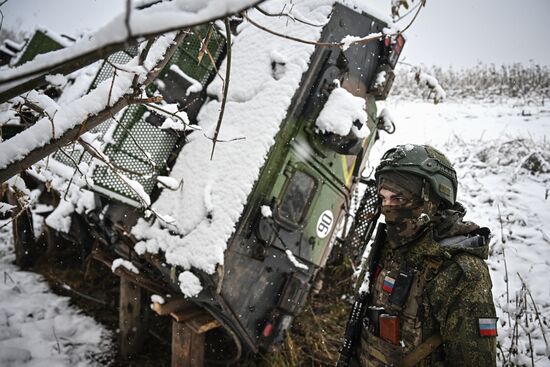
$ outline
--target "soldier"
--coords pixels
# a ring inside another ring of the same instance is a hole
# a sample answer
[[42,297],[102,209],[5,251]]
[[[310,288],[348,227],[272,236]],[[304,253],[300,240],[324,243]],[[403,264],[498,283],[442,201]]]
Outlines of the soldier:
[[457,174],[449,161],[442,153],[429,145],[400,145],[386,152],[375,172],[382,214],[387,224],[380,224],[368,261],[368,291],[362,313],[362,326],[353,361],[361,366],[496,366],[496,328],[497,320],[491,290],[492,284],[486,263],[490,231],[471,222],[463,221],[466,209],[456,201],[457,185]]

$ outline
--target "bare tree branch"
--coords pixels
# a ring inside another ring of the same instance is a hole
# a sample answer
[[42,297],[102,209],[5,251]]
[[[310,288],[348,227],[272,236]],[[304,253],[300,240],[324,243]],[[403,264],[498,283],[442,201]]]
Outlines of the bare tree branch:
[[[149,52],[154,42],[154,39],[149,39],[146,44],[144,49],[141,54],[140,52],[139,61],[139,65],[142,66],[145,60],[146,56]],[[139,80],[138,75],[135,75],[132,84],[135,92],[136,90],[137,92],[137,87]]]
[[256,9],[261,13],[267,16],[274,17],[276,17],[285,16],[294,21],[297,21],[301,23],[315,27],[322,27],[325,25],[321,24],[316,24],[300,19],[289,13],[286,13],[282,11],[280,13],[274,14],[268,12],[264,10],[259,6],[255,6],[255,10]]
[[231,51],[232,47],[231,42],[231,31],[230,27],[229,18],[225,17],[225,25],[227,44],[226,70],[226,74],[224,84],[224,92],[220,112],[213,140],[213,144],[210,158],[212,161],[214,152],[217,139],[223,118],[228,92],[230,76],[231,66]]
[[[0,10],[0,30],[1,30],[3,25],[4,15],[1,9]],[[0,3],[0,7],[5,4],[8,0],[5,0]]]
[[243,137],[238,137],[230,139],[217,139],[215,140],[214,138],[210,137],[203,133],[204,137],[214,142],[219,143],[233,142],[235,141],[246,140],[246,137],[242,136]]
[[131,0],[126,0],[125,17],[125,25],[127,32],[127,36],[130,37],[132,36],[131,28],[130,24],[131,6]]
[[[200,49],[197,57],[197,61],[200,66],[202,59],[204,56],[204,54],[208,52],[208,47],[213,31],[213,26],[210,22],[207,34],[205,38],[206,39],[201,40],[201,49]],[[200,37],[196,37],[199,38],[200,40]]]
[[332,47],[340,47],[344,44],[341,42],[317,42],[313,41],[305,40],[291,36],[286,35],[272,30],[259,24],[249,18],[245,11],[240,14],[249,22],[253,25],[260,29],[277,36],[287,39],[302,43],[309,44],[317,46]]
[[419,7],[423,5],[423,2],[419,2],[413,7],[405,14],[401,16],[397,19],[396,18],[395,22],[399,22],[400,21],[416,10]]
[[142,172],[133,171],[112,162],[100,151],[97,148],[80,138],[79,138],[78,142],[84,149],[87,152],[94,158],[102,162],[108,166],[115,174],[119,175],[119,171],[137,176],[143,175]]
[[422,6],[418,6],[418,8],[414,16],[411,21],[405,28],[398,32],[400,34],[404,33],[407,29],[408,30],[415,21],[420,11],[424,5],[425,4],[425,0],[421,0],[420,4],[422,4]]

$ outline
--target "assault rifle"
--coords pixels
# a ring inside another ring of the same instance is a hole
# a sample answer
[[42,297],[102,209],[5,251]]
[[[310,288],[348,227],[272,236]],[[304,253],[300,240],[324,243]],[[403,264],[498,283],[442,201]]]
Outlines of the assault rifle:
[[[377,186],[375,180],[370,180],[365,182],[367,189],[362,199],[349,233],[344,242],[345,246],[353,247],[358,249],[358,257],[360,258],[372,235],[379,216],[379,203],[378,199]],[[360,336],[362,324],[369,300],[369,289],[364,289],[362,286],[357,293],[355,301],[352,307],[345,331],[343,344],[340,350],[340,355],[337,363],[337,367],[346,367],[350,366],[351,359],[356,351]],[[385,232],[385,224],[380,223],[378,228],[369,257],[368,272],[363,271],[361,276],[359,285],[364,282],[360,281],[367,275],[369,279],[368,284],[371,284],[372,279],[384,240]]]

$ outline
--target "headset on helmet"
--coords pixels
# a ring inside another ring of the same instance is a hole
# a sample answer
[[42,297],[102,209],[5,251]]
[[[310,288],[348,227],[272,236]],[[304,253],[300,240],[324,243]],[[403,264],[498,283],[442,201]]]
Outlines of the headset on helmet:
[[378,181],[381,173],[395,171],[419,176],[425,179],[429,182],[434,194],[435,194],[453,206],[456,200],[458,182],[456,172],[451,163],[443,153],[428,145],[418,145],[409,144],[405,145],[399,145],[385,152],[378,167],[376,169],[375,176]]

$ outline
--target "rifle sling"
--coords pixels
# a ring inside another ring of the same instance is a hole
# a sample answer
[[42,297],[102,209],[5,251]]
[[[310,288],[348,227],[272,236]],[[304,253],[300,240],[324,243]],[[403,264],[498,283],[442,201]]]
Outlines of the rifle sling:
[[442,338],[440,334],[434,334],[428,338],[423,342],[419,345],[412,351],[402,358],[396,366],[399,367],[411,367],[415,365],[422,360],[427,357],[440,346],[443,342]]

